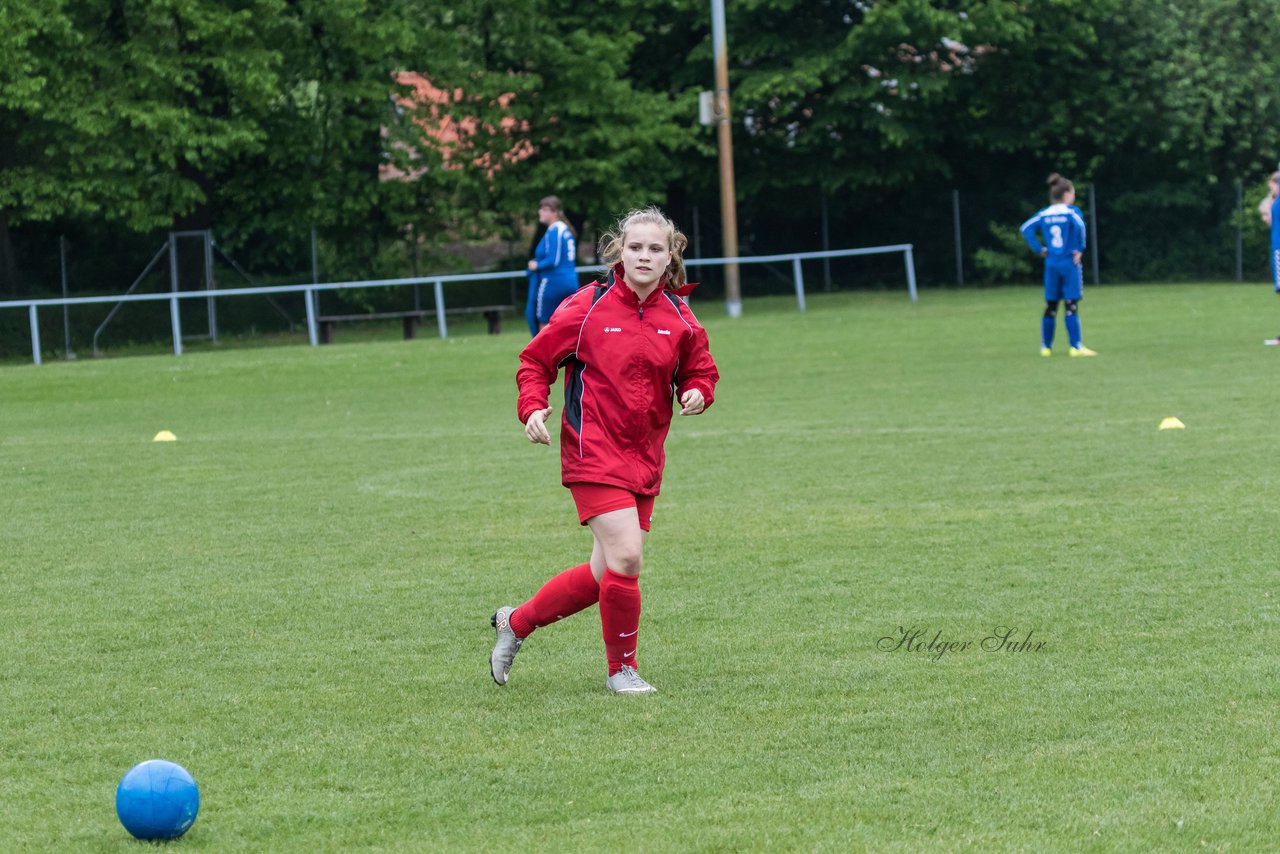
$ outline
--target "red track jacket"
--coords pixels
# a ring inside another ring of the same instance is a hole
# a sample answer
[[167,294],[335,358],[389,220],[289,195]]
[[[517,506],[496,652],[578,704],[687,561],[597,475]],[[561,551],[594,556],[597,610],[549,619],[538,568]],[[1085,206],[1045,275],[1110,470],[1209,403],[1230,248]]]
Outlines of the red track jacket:
[[547,407],[550,387],[560,366],[565,366],[565,396],[561,434],[562,483],[586,482],[615,485],[643,495],[658,495],[665,461],[664,445],[677,399],[688,389],[698,389],[710,407],[719,375],[709,351],[706,332],[676,293],[660,286],[641,305],[635,292],[622,281],[622,265],[614,267],[615,284],[605,287],[593,282],[565,300],[553,314],[549,323],[522,351],[516,379],[519,391],[518,416],[523,424],[533,411]]

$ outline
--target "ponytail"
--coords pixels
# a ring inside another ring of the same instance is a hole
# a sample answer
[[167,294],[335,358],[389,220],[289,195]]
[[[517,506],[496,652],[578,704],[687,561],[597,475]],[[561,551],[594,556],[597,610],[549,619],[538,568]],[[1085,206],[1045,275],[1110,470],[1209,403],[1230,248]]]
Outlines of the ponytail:
[[548,207],[556,214],[558,221],[563,223],[576,241],[577,235],[571,223],[564,212],[562,203],[558,196],[552,195],[541,199],[539,203],[539,207]]

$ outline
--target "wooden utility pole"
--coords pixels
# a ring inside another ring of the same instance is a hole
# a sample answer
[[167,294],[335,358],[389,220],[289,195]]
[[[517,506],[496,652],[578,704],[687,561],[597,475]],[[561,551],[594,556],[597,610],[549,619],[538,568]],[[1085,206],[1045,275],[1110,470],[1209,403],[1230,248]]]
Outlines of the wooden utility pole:
[[737,262],[738,248],[730,105],[724,0],[711,0],[712,33],[715,67],[715,87],[714,112],[718,135],[721,206],[724,256],[729,260],[725,267],[725,297],[727,314],[731,317],[741,316],[742,307],[739,266]]

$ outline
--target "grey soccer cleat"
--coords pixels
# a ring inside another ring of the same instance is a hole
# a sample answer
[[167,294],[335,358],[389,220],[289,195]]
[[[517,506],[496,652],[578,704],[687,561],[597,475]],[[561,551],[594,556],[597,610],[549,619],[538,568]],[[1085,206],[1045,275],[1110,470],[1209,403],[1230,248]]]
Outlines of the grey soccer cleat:
[[606,684],[611,691],[617,694],[637,694],[654,693],[658,690],[648,683],[640,676],[635,668],[624,665],[621,670],[608,678]]
[[490,660],[492,678],[499,686],[507,683],[510,670],[515,657],[523,643],[523,639],[516,636],[509,623],[510,616],[517,608],[509,606],[505,606],[498,609],[491,618],[491,625],[496,629],[496,642]]

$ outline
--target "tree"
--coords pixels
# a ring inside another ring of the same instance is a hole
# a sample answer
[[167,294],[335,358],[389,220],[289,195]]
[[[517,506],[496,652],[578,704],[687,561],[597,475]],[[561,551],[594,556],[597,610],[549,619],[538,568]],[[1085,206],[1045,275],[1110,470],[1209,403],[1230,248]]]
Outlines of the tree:
[[[328,238],[334,273],[376,274],[388,238],[515,234],[539,196],[554,192],[597,228],[631,205],[713,199],[718,182],[712,132],[695,124],[697,92],[712,85],[706,0],[616,0],[605,13],[567,0],[174,0],[31,0],[0,8],[0,290],[17,288],[7,225],[79,217],[142,230],[179,225],[215,225],[224,243],[253,248],[261,265],[284,268],[298,260],[311,227]],[[1067,0],[1016,4],[1001,0],[740,0],[728,14],[737,181],[743,226],[790,245],[811,232],[815,193],[832,202],[832,220],[885,231],[923,230],[909,201],[953,187],[980,198],[980,239],[1020,213],[1048,170],[1069,172],[1080,183],[1135,188],[1110,195],[1108,213],[1140,220],[1159,209],[1185,224],[1193,247],[1223,222],[1219,189],[1242,177],[1251,180],[1274,161],[1278,134],[1270,120],[1278,62],[1268,57],[1280,25],[1267,0]],[[404,72],[423,74],[446,96],[443,100],[407,100]],[[422,127],[447,118],[463,133],[448,144]],[[1149,252],[1187,261],[1161,243],[1174,235],[1153,225]],[[388,164],[410,172],[412,181],[379,180]]]
[[742,117],[745,133],[741,134],[744,168],[739,180],[745,195],[782,186],[817,186],[828,192],[900,184],[947,171],[947,153],[939,143],[946,137],[945,117],[954,80],[980,72],[991,45],[1022,37],[1024,26],[1011,4],[990,2],[942,5],[924,0],[865,2],[858,0],[755,0],[736,10],[730,21],[735,111]]
[[[451,55],[448,31],[434,27],[435,6],[401,0],[373,4],[359,0],[288,0],[268,36],[282,53],[276,97],[254,117],[269,143],[257,150],[247,151],[220,172],[218,194],[228,214],[222,221],[231,243],[252,241],[257,234],[271,234],[271,242],[286,254],[304,241],[311,228],[317,228],[335,253],[336,273],[369,274],[376,269],[380,244],[410,223],[422,220],[420,213],[432,201],[421,192],[434,182],[411,188],[399,182],[379,181],[379,167],[405,154],[394,144],[411,130],[396,112],[396,98],[409,90],[397,82],[396,72],[427,66],[431,57]],[[268,263],[285,264],[284,258],[259,245]],[[440,159],[425,151],[418,167]]]
[[[561,196],[568,207],[600,226],[628,207],[663,201],[678,158],[693,142],[694,93],[644,85],[631,72],[662,26],[657,22],[666,6],[627,0],[611,5],[608,15],[567,0],[477,0],[437,12],[436,26],[455,34],[459,63],[426,69],[433,82],[459,95],[449,112],[472,130],[466,143],[476,155],[465,166],[468,195],[478,208],[493,211],[492,226],[510,228],[530,218],[538,197],[553,193]],[[680,57],[668,57],[669,69],[679,69]],[[525,152],[520,158],[507,156],[514,150]]]
[[[141,230],[168,225],[206,200],[208,188],[198,179],[228,158],[261,145],[262,132],[250,116],[275,95],[279,54],[253,35],[258,21],[270,20],[280,12],[277,0],[240,0],[230,4],[213,0],[88,0],[74,4],[41,0],[36,5],[5,4],[0,28],[17,61],[7,64],[0,96],[0,139],[4,140],[0,174],[0,231],[9,224],[76,216],[95,216]],[[17,288],[12,268],[3,285],[11,292]]]
[[1070,173],[1082,184],[1098,183],[1105,195],[1113,235],[1123,230],[1124,239],[1102,246],[1113,268],[1126,277],[1163,278],[1209,275],[1226,266],[1234,240],[1229,211],[1234,205],[1234,181],[1260,175],[1274,154],[1277,132],[1270,118],[1276,98],[1273,85],[1280,67],[1264,47],[1280,35],[1280,24],[1269,5],[1255,0],[1204,0],[1126,4],[1107,1],[1089,4],[1030,4],[1026,21],[1031,29],[1021,50],[1001,51],[987,65],[1003,85],[975,79],[960,84],[968,110],[959,117],[952,145],[986,182],[995,174],[1029,187],[1050,168]]

